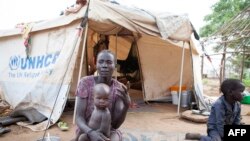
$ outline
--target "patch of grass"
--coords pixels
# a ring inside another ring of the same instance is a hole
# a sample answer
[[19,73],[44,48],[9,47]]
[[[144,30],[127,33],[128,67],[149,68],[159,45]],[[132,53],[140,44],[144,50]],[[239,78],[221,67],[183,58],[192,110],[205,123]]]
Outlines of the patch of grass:
[[250,87],[250,79],[244,79],[242,80],[244,84],[246,87]]

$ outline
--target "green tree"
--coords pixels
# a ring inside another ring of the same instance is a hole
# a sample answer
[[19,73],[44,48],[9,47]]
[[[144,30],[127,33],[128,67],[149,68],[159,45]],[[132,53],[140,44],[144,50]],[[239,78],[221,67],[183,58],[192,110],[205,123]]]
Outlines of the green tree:
[[[250,31],[249,33],[250,25],[250,0],[220,0],[212,6],[212,13],[206,16],[205,16],[204,20],[207,24],[200,29],[200,33],[201,37],[213,37],[209,39],[215,38],[220,40],[217,45],[214,49],[216,51],[223,51],[221,62],[220,75],[220,83],[224,80],[226,72],[225,70],[226,66],[227,54],[228,49],[233,50],[234,53],[232,55],[228,55],[232,57],[231,64],[236,68],[241,68],[240,75],[240,79],[243,79],[244,75],[244,68],[249,65],[245,62],[248,62],[250,56],[245,52],[249,52],[250,46]],[[235,71],[239,73],[239,70]]]
[[213,12],[205,17],[204,20],[207,24],[203,27],[200,29],[200,33],[201,37],[207,37],[211,35],[220,28],[220,27],[231,19],[238,14],[244,9],[250,6],[250,0],[220,0],[211,7]]

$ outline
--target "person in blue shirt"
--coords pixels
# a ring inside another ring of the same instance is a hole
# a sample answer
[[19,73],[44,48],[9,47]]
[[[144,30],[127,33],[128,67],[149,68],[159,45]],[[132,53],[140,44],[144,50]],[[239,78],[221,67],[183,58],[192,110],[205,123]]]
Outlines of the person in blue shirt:
[[216,100],[211,109],[211,111],[207,124],[207,131],[208,135],[207,136],[201,135],[198,133],[187,133],[186,135],[186,139],[194,140],[207,141],[222,141],[224,137],[224,125],[240,125],[241,117],[240,115],[241,111],[240,102],[243,98],[243,93],[245,89],[244,85],[240,80],[236,79],[227,79],[222,82],[222,83],[220,87],[220,91],[224,94]]

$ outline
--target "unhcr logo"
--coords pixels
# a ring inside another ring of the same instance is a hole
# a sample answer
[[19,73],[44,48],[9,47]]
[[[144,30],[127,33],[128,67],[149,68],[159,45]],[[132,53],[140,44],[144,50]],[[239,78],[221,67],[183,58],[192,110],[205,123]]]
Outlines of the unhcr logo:
[[10,56],[9,66],[11,70],[15,70],[19,68],[20,63],[19,59],[20,61],[20,56],[12,56],[11,58]]
[[47,67],[55,63],[59,55],[59,52],[55,52],[57,53],[43,55],[37,56],[35,56],[27,58],[26,57],[22,58],[19,56],[11,56],[9,62],[9,66],[11,70],[15,70],[19,69],[23,70],[34,69],[38,69]]

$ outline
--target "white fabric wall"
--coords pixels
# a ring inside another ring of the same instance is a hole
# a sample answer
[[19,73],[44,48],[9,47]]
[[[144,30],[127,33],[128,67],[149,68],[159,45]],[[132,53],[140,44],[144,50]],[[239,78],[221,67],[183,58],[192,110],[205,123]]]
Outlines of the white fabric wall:
[[[172,86],[178,86],[180,78],[181,58],[182,48],[174,45],[166,41],[160,39],[156,37],[148,36],[145,35],[140,38],[137,43],[138,47],[141,66],[143,76],[145,92],[145,100],[155,100],[168,97],[170,94],[169,88]],[[183,78],[183,85],[186,85],[189,90],[192,84],[192,69],[191,64],[190,53],[188,49],[185,49],[184,67]]]
[[[26,59],[25,48],[23,44],[24,40],[19,36],[14,36],[6,38],[0,38],[0,57],[1,55],[0,64],[0,84],[4,92],[5,100],[14,108],[20,108],[33,107],[46,116],[49,117],[53,108],[54,102],[57,101],[51,118],[52,123],[55,123],[59,118],[64,108],[64,107],[69,89],[79,44],[74,46],[78,38],[76,28],[79,24],[75,24],[52,30],[47,30],[40,32],[31,33],[31,46],[30,59]],[[59,99],[56,100],[57,94]]]

